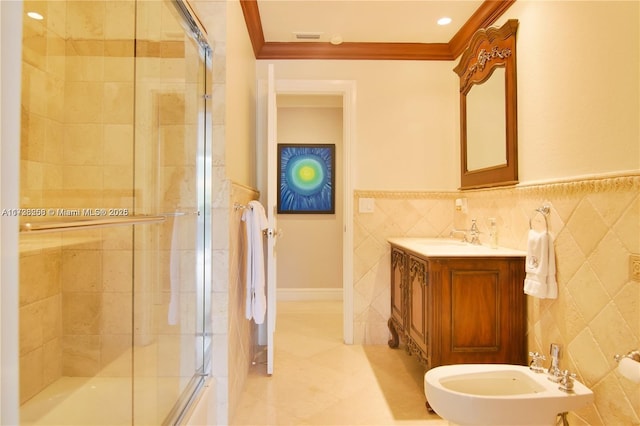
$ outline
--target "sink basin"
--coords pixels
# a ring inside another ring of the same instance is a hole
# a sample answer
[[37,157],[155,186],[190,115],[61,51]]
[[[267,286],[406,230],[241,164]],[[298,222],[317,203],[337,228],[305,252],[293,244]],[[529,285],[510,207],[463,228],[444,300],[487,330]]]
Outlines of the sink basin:
[[592,402],[594,398],[592,391],[578,381],[574,381],[573,391],[568,393],[559,389],[559,384],[548,380],[548,375],[544,373],[535,373],[525,366],[502,364],[460,364],[436,367],[426,373],[424,379],[424,390],[429,404],[433,410],[447,421],[460,425],[510,425],[555,425],[557,414],[578,409]]
[[441,238],[415,238],[415,243],[420,245],[433,246],[466,246],[471,243],[464,242],[460,240],[449,239]]

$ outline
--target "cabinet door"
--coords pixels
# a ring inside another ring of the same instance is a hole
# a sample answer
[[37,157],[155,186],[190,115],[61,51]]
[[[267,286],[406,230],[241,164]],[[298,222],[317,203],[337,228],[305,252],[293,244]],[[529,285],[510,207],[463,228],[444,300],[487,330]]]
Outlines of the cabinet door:
[[520,318],[526,318],[525,300],[521,282],[515,279],[513,265],[506,259],[483,259],[469,260],[451,260],[445,265],[442,276],[442,344],[442,362],[447,364],[458,363],[512,363],[517,364],[523,362],[524,323]]
[[408,257],[408,306],[409,310],[408,315],[408,322],[409,345],[415,344],[421,355],[426,357],[428,343],[428,320],[429,316],[427,312],[428,293],[427,288],[428,262],[421,258],[410,255]]

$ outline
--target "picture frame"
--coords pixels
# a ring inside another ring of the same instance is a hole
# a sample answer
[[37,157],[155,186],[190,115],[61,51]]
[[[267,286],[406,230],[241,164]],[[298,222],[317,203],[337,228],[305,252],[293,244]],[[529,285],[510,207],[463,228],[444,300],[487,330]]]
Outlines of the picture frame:
[[278,144],[277,149],[278,172],[277,187],[277,214],[335,214],[335,144]]

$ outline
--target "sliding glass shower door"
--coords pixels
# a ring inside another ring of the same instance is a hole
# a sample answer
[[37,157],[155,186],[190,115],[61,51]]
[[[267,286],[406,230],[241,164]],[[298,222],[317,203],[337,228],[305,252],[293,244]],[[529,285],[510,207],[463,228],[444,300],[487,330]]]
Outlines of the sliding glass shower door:
[[205,275],[205,243],[208,239],[206,195],[206,105],[207,99],[205,86],[208,66],[208,49],[197,41],[197,29],[177,3],[138,1],[137,8],[135,104],[135,193],[135,213],[147,215],[159,214],[167,218],[160,226],[136,228],[134,238],[134,352],[134,424],[159,424],[165,419],[178,417],[181,409],[201,383],[207,369],[210,315],[207,308],[210,291]]
[[209,167],[207,138],[208,102],[206,87],[210,67],[209,50],[180,0],[140,0],[102,1],[24,1],[22,77],[22,118],[20,176],[20,252],[20,417],[22,425],[143,425],[175,424],[201,385],[209,370],[210,300],[208,251],[210,238],[208,195]]

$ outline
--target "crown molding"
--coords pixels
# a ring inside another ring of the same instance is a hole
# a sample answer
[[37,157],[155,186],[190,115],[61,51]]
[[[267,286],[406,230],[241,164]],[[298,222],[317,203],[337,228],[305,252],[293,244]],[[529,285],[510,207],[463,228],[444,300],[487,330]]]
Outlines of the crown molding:
[[257,0],[240,0],[245,21],[256,59],[343,59],[394,60],[453,60],[459,56],[472,36],[478,29],[489,27],[517,0],[485,0],[469,19],[453,37],[448,43],[384,43],[362,42],[348,42],[337,45],[325,42],[271,42],[265,41]]
[[240,2],[248,32],[256,59],[258,59],[261,50],[265,44],[264,34],[258,7],[257,0],[240,0]]
[[401,43],[347,42],[338,45],[322,42],[305,42],[301,43],[291,42],[266,42],[255,59],[346,59],[369,60],[453,60],[449,47],[447,43],[432,44],[418,43]]

